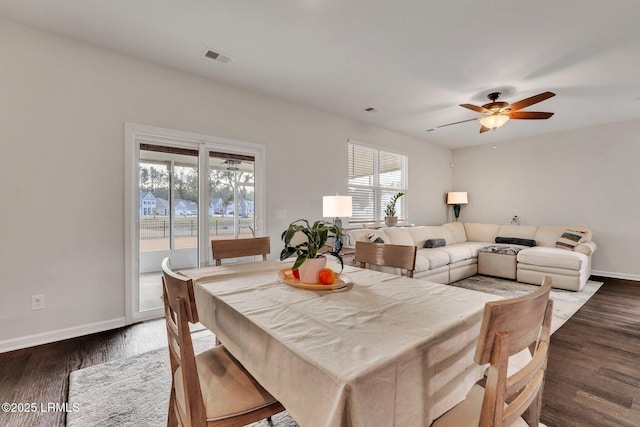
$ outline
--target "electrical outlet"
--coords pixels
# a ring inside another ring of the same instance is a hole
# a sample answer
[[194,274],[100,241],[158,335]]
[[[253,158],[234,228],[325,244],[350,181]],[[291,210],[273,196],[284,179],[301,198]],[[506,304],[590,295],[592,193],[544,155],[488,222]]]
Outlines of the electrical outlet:
[[45,309],[45,295],[33,295],[32,298],[32,310],[40,310]]

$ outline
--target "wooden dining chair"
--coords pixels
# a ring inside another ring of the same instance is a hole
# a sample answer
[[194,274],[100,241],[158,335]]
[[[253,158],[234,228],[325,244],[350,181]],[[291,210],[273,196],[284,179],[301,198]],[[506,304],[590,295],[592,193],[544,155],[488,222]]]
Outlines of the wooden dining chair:
[[[551,277],[545,276],[540,289],[525,296],[486,303],[475,358],[475,362],[481,365],[489,363],[484,388],[477,384],[473,386],[466,399],[436,420],[431,427],[447,427],[478,426],[482,427],[521,426],[538,426],[539,423],[544,376],[546,370],[550,337],[553,301],[548,298],[551,287]],[[514,372],[508,372],[509,357],[518,353],[528,348],[531,353],[530,361]]]
[[270,237],[266,237],[233,239],[211,240],[212,256],[215,261],[215,266],[220,266],[222,263],[222,259],[262,255],[263,262],[267,259],[267,255],[270,254]]
[[242,426],[271,416],[284,410],[283,406],[268,393],[221,344],[195,356],[188,323],[197,322],[197,311],[195,305],[192,280],[177,274],[171,270],[167,258],[162,262],[163,280],[163,295],[172,378],[172,382],[167,422],[167,426]]
[[357,241],[355,249],[355,262],[359,262],[361,268],[366,268],[367,264],[382,266],[387,266],[405,269],[407,277],[413,277],[415,267],[417,247],[416,246],[376,243]]

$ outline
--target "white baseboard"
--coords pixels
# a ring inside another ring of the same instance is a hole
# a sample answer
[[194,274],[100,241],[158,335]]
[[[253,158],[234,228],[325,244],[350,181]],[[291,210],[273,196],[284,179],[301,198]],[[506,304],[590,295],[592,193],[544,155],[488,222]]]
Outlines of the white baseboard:
[[125,318],[121,317],[104,321],[68,328],[62,329],[16,338],[0,341],[0,353],[2,353],[15,350],[53,342],[104,331],[125,326]]
[[640,281],[640,275],[631,274],[623,273],[611,272],[595,270],[592,270],[591,273],[593,275],[614,278],[628,280],[636,281]]

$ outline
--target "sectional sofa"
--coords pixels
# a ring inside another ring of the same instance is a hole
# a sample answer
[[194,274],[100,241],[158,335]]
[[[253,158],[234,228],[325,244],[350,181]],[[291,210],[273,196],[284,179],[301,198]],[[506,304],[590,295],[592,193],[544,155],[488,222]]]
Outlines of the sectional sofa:
[[545,275],[551,276],[555,288],[579,291],[585,284],[591,273],[591,257],[598,246],[592,240],[592,231],[581,227],[561,226],[527,226],[453,222],[438,226],[393,227],[374,229],[357,229],[349,231],[351,245],[355,245],[355,241],[370,241],[403,245],[412,245],[418,247],[414,277],[447,284],[478,274],[480,261],[480,273],[516,279],[521,282],[539,285]]

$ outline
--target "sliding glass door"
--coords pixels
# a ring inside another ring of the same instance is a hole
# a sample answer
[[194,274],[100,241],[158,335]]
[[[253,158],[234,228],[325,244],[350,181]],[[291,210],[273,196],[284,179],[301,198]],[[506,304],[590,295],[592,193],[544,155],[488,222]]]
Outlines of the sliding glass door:
[[[254,156],[232,154],[216,151],[209,151],[209,178],[208,182],[209,190],[209,239],[247,238],[255,236],[255,160]],[[207,258],[212,262],[212,257]]]
[[263,178],[264,174],[262,162],[264,147],[257,145],[208,137],[195,139],[193,135],[170,131],[152,129],[130,125],[127,134],[127,190],[126,217],[130,221],[127,225],[127,323],[162,316],[161,261],[168,256],[173,269],[184,269],[213,264],[210,246],[211,239],[245,238],[262,235]]
[[198,178],[198,150],[194,150],[141,143],[139,153],[139,179],[138,183],[140,198],[138,245],[139,273],[138,311],[142,312],[162,308],[162,302],[158,296],[161,292],[160,281],[160,264],[165,257],[170,257],[173,268],[192,268],[198,266],[198,222],[199,210],[198,197],[199,193]]

